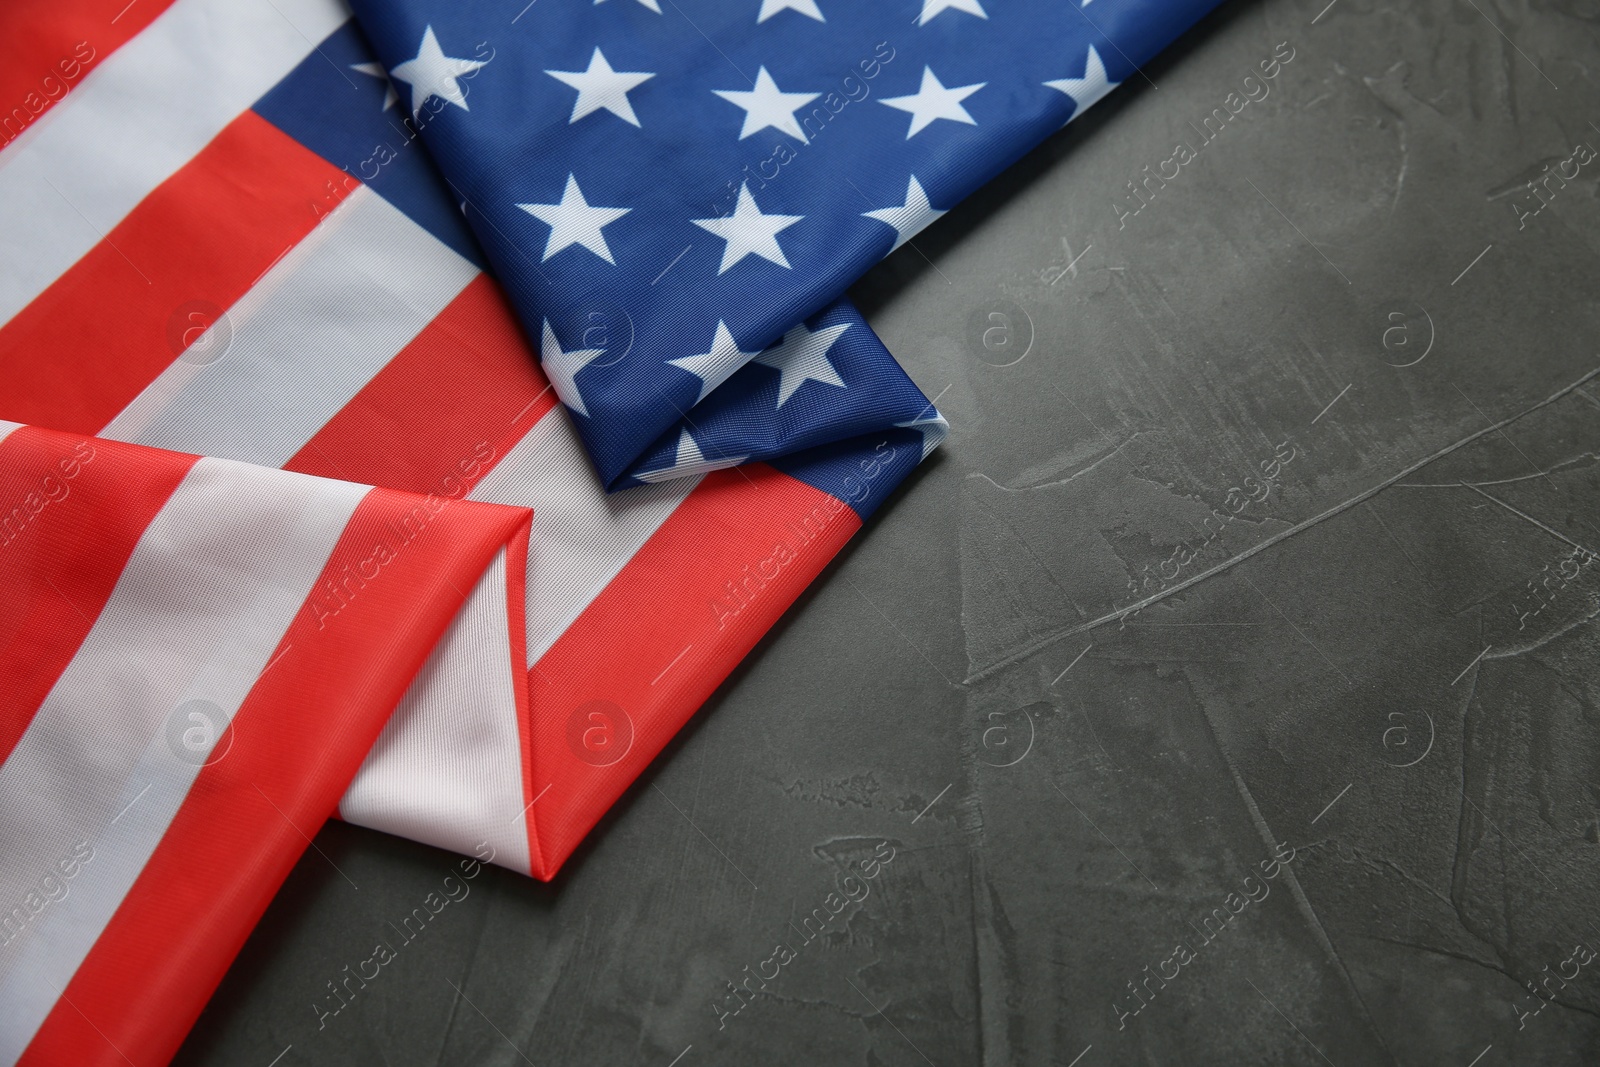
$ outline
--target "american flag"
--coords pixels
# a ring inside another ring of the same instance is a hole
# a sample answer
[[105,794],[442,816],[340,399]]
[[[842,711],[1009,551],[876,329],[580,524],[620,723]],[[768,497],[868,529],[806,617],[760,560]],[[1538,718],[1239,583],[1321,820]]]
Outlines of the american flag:
[[1123,79],[1212,5],[1201,0],[954,0],[555,0],[519,5],[358,2],[376,56],[339,0],[12,0],[0,21],[0,420],[0,748],[0,1063],[144,1065],[169,1059],[284,876],[331,814],[547,878],[748,650],[945,434],[946,423],[841,294],[861,272]]
[[[289,868],[330,814],[549,878],[619,795],[942,434],[943,422],[853,310],[842,306],[796,324],[764,365],[786,402],[751,431],[788,444],[771,462],[710,463],[609,494],[492,278],[455,199],[399,119],[393,87],[336,0],[68,0],[11,5],[0,19],[9,54],[0,89],[17,107],[0,117],[0,491],[0,759],[0,1063],[163,1063],[173,1052]],[[822,368],[895,397],[892,411],[812,402],[845,392]],[[584,343],[626,362],[626,319],[607,304]],[[784,420],[804,409],[831,431]]]
[[[1216,4],[1215,0],[548,0],[515,4],[451,0],[352,0],[394,84],[397,104],[436,157],[527,329],[547,333],[546,366],[605,482],[618,486],[675,466],[686,430],[706,458],[764,455],[769,443],[743,426],[769,417],[823,422],[813,405],[859,406],[859,418],[918,419],[920,400],[876,379],[858,380],[828,359],[871,334],[852,326],[825,356],[810,355],[818,323],[796,335],[796,323],[817,315],[823,324],[859,321],[841,295],[864,271],[1114,87]],[[582,343],[561,333],[566,307],[612,300],[629,310],[635,355],[621,361],[570,355]]]

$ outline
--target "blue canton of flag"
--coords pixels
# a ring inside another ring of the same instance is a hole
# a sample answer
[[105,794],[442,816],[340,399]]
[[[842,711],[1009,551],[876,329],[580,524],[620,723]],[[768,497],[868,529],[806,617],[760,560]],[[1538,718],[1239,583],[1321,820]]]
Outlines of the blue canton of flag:
[[[1098,100],[1211,8],[1217,0],[537,0],[515,12],[502,3],[425,0],[355,0],[356,11],[390,73],[395,91],[443,170],[530,334],[540,339],[547,374],[568,407],[603,480],[613,488],[773,455],[877,427],[912,426],[935,442],[944,425],[841,294],[859,275],[1045,137]],[[598,325],[605,345],[584,339]]]
[[[615,488],[701,473],[758,458],[846,502],[865,519],[944,436],[947,425],[852,307],[841,305],[796,328],[692,411],[692,415],[633,465],[639,475],[617,478]],[[315,52],[254,105],[257,113],[351,175],[480,268],[484,257],[448,186],[417,139],[416,126],[407,124],[400,97],[353,20],[320,42]],[[627,319],[615,301],[594,300],[573,305],[546,330],[570,340],[565,351],[553,336],[543,336],[544,367],[554,379],[574,355],[603,368],[629,355],[632,345]],[[345,190],[330,187],[322,213],[335,208]],[[808,382],[829,385],[827,389],[800,388]]]

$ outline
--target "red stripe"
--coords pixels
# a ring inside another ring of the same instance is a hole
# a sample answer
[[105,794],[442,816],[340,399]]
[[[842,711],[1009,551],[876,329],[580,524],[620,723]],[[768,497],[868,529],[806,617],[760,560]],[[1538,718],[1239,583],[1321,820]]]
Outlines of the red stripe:
[[149,194],[111,232],[0,331],[0,380],[7,382],[0,418],[85,433],[96,433],[142,391],[215,317],[217,309],[230,307],[280,257],[315,227],[328,183],[349,177],[249,110],[234,120],[188,163]]
[[497,285],[485,275],[479,275],[284,466],[291,470],[424,493],[454,494],[452,478],[470,487],[557,402]]
[[[530,849],[535,877],[548,881],[592,827],[861,525],[855,511],[833,497],[760,462],[709,474],[529,672],[533,716],[533,784],[542,791],[548,781],[555,784],[530,814]],[[632,723],[633,741],[625,757],[606,767],[585,762],[569,742],[569,721],[578,718],[577,738],[590,726],[603,741],[607,722],[618,714],[594,701],[609,701]],[[605,718],[588,719],[593,710]]]
[[[529,555],[530,523],[507,545],[507,611],[511,662],[515,665],[515,673],[519,679],[523,676],[522,666],[526,661],[528,650],[526,634],[527,612],[527,562]],[[513,688],[518,731],[524,805],[523,812],[528,812],[534,800],[532,747],[533,737],[528,684],[513,682]],[[532,826],[532,818],[529,814],[528,825]],[[530,847],[530,864],[533,853]]]
[[[446,496],[463,496],[558,402],[498,286],[485,274],[474,279],[284,466],[288,470]],[[520,663],[526,654],[526,566],[528,542],[526,532],[508,547],[508,618],[513,661]],[[529,714],[526,686],[514,686],[522,761],[524,802],[532,802]]]
[[[277,889],[335,806],[399,699],[461,605],[458,589],[471,589],[502,546],[526,541],[531,515],[525,508],[453,501],[387,563],[322,629],[310,605],[298,614],[235,718],[233,746],[223,758],[203,769],[157,849],[19,1062],[31,1065],[111,1065],[167,1063]],[[422,500],[416,495],[375,488],[361,503],[330,558],[318,587],[365,559]],[[508,570],[520,571],[525,555],[509,555]]]
[[0,16],[0,39],[6,40],[5,61],[0,67],[0,146],[10,143],[79,85],[88,72],[102,63],[110,54],[160,15],[173,0],[141,0],[131,5],[128,0],[8,0]]
[[5,590],[4,610],[0,612],[0,762],[9,756],[39,707],[77,651],[105,605],[138,541],[195,462],[194,457],[24,426],[0,442],[0,589]]

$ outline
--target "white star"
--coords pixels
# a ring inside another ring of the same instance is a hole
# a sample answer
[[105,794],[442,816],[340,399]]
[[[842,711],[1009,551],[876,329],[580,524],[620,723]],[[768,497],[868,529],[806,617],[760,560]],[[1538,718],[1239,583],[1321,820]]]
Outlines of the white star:
[[903,205],[862,213],[863,216],[883,222],[893,227],[897,233],[897,239],[891,251],[897,249],[924,227],[946,212],[933,209],[924,191],[916,177],[911,175]]
[[802,220],[805,216],[767,215],[760,211],[748,189],[747,183],[742,183],[734,215],[728,217],[690,220],[696,225],[725,240],[726,244],[719,274],[724,273],[747,256],[756,255],[787,269],[792,269],[776,239],[777,233]]
[[[658,14],[662,14],[662,10],[659,4],[659,0],[638,0],[641,4]],[[593,0],[596,7],[605,0]]]
[[753,91],[712,91],[719,97],[744,109],[746,113],[740,136],[742,140],[765,128],[772,127],[807,144],[807,138],[793,112],[821,95],[820,93],[785,93],[780,90],[763,65],[759,70]]
[[636,127],[641,125],[628,98],[627,93],[656,74],[645,72],[620,72],[613,69],[597,46],[585,71],[577,72],[546,70],[545,73],[578,90],[579,94],[569,120],[569,125],[596,111],[606,110]]
[[923,0],[923,9],[917,24],[924,25],[937,15],[947,10],[957,10],[966,12],[981,18],[987,18],[986,13],[978,0]]
[[947,89],[926,65],[919,90],[916,94],[884,99],[880,103],[911,113],[912,118],[907,135],[908,140],[936,120],[943,119],[974,125],[978,124],[960,103],[967,97],[984,87],[986,82]]
[[710,349],[703,353],[670,360],[666,362],[703,379],[701,389],[694,403],[698,404],[709,393],[758,353],[741,350],[723,321],[719,320]]
[[580,392],[575,382],[575,376],[595,359],[605,354],[606,349],[587,349],[563,351],[548,320],[544,321],[540,357],[547,377],[563,402],[578,414],[588,417],[588,413]]
[[904,422],[894,423],[896,427],[916,429],[923,434],[923,444],[921,460],[925,460],[937,447],[949,432],[949,424],[935,409],[931,417],[920,417]]
[[420,115],[423,106],[430,97],[435,96],[469,111],[465,92],[458,83],[458,79],[485,66],[485,62],[446,56],[442,50],[430,24],[425,30],[417,56],[394,67],[391,73],[393,77],[407,83],[411,89],[413,119]]
[[743,462],[749,456],[707,459],[687,429],[682,429],[680,435],[674,461],[671,466],[653,471],[634,474],[639,480],[655,483],[683,477],[705,474],[711,471],[733,467]]
[[1119,84],[1108,82],[1105,68],[1094,46],[1089,45],[1084,76],[1080,78],[1070,78],[1044,82],[1046,86],[1059,90],[1073,99],[1077,105],[1071,119],[1081,116],[1087,108],[1103,97]]
[[762,0],[762,4],[758,19],[758,24],[786,9],[792,10],[811,17],[820,22],[826,22],[815,0]]
[[849,323],[823,328],[813,333],[802,322],[787,333],[779,344],[755,357],[753,361],[779,370],[780,378],[777,405],[779,409],[808,379],[844,388],[845,383],[825,355],[849,327]]
[[551,227],[543,255],[544,262],[571,245],[581,245],[614,266],[615,261],[602,232],[603,228],[631,211],[627,208],[594,207],[588,204],[574,176],[570,174],[560,202],[556,204],[519,204],[515,205]]
[[358,64],[351,64],[350,68],[371,77],[384,79],[386,92],[382,107],[383,112],[398,103],[398,94],[386,71],[379,62],[366,62]]

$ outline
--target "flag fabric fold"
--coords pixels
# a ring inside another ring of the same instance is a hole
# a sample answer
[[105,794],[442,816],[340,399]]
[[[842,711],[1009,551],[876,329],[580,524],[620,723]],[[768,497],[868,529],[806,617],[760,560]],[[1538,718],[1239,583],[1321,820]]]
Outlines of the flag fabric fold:
[[[814,317],[796,344],[760,371],[787,412],[843,391],[827,377],[875,381],[892,403],[789,422],[730,407],[725,422],[749,458],[734,468],[691,426],[686,445],[645,458],[632,489],[607,492],[447,189],[388,100],[391,87],[342,6],[332,0],[151,0],[132,8],[91,0],[27,1],[0,14],[0,32],[22,68],[55,71],[18,120],[0,128],[0,456],[0,588],[23,605],[0,622],[0,988],[0,1063],[160,1063],[170,1056],[288,868],[329,813],[549,880],[629,784],[943,435],[944,423],[853,310]],[[620,342],[580,334],[621,360]]]
[[[520,797],[527,792],[516,694],[526,668],[520,622],[531,514],[527,509],[363,486],[281,470],[0,423],[0,578],[9,606],[0,651],[0,836],[6,847],[0,871],[0,1063],[164,1062],[170,1056],[277,888],[348,785],[408,775],[426,786],[439,766],[397,767],[394,748],[372,747],[399,704],[403,730],[441,698],[435,679],[469,668],[479,680],[474,692],[502,697],[479,718],[508,725],[503,753],[475,770]],[[525,841],[480,825],[483,836],[526,853]],[[473,724],[470,709],[457,705],[456,722]]]
[[[393,82],[396,109],[429,146],[527,330],[549,337],[542,356],[603,481],[615,488],[670,471],[688,436],[710,462],[735,463],[751,445],[705,425],[736,408],[788,420],[790,388],[820,392],[855,388],[797,349],[816,345],[815,320],[840,323],[857,313],[841,295],[864,271],[1120,83],[1213,7],[1218,0],[833,0],[611,0],[547,0],[509,12],[503,4],[452,0],[352,0]],[[597,354],[580,336],[590,314],[627,323],[629,358]],[[904,413],[888,389],[872,387],[891,423]],[[786,367],[774,389],[772,364]]]

